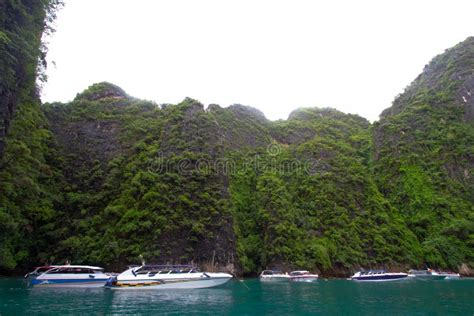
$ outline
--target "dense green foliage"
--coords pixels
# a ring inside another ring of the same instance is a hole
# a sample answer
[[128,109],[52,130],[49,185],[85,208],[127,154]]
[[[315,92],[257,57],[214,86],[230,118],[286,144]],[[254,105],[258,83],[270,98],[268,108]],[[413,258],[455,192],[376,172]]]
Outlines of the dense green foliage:
[[43,107],[62,154],[61,172],[64,176],[59,221],[52,229],[58,241],[50,252],[50,260],[68,260],[105,264],[113,267],[135,262],[140,254],[153,261],[187,262],[192,261],[213,265],[238,264],[244,273],[253,273],[264,267],[278,265],[322,270],[331,273],[342,273],[355,266],[395,265],[399,263],[421,264],[421,256],[415,236],[406,227],[399,213],[378,191],[368,165],[370,158],[370,125],[365,119],[329,109],[302,109],[293,113],[288,121],[270,122],[250,108],[235,105],[226,110],[214,105],[207,111],[196,101],[188,98],[180,104],[159,107],[151,103],[129,98],[113,85],[101,83],[80,94],[71,104],[50,104]]
[[[46,106],[45,111],[50,121],[60,121],[61,127],[52,127],[61,134],[61,128],[83,134],[85,144],[80,142],[66,149],[70,152],[63,170],[66,176],[64,215],[67,219],[67,226],[61,221],[61,239],[56,250],[51,252],[55,259],[69,259],[75,262],[95,262],[119,267],[126,263],[135,263],[140,253],[149,260],[188,261],[194,260],[202,262],[214,251],[219,251],[219,259],[224,260],[233,240],[232,236],[222,241],[224,248],[219,249],[217,240],[226,238],[225,233],[231,232],[231,221],[222,181],[212,170],[201,170],[194,167],[196,161],[210,158],[209,154],[191,150],[193,146],[203,145],[198,127],[209,123],[198,116],[193,123],[193,134],[186,135],[187,131],[180,128],[186,118],[184,113],[195,106],[202,107],[189,99],[178,105],[161,109],[152,103],[129,99],[102,99],[95,101],[83,100],[80,96],[70,105],[55,104]],[[102,153],[105,147],[118,155],[105,157]],[[106,127],[115,124],[118,128],[112,133],[98,126]],[[106,143],[95,142],[97,136],[106,138]],[[94,117],[94,124],[87,126],[87,122]],[[181,141],[189,137],[186,147]]]
[[407,88],[406,92],[395,100],[393,109],[385,110],[385,115],[375,126],[375,151],[376,159],[374,166],[379,188],[401,212],[408,227],[415,233],[423,251],[423,261],[434,266],[453,267],[462,262],[468,262],[472,265],[474,257],[474,127],[473,117],[474,103],[470,92],[474,87],[474,83],[471,79],[474,75],[474,38],[470,38],[432,60],[422,74]]
[[298,119],[303,113],[291,114],[296,118],[274,124],[273,129],[282,136],[294,133],[303,128],[313,134],[309,141],[277,147],[282,151],[276,155],[272,155],[273,150],[258,156],[258,168],[246,168],[233,177],[231,192],[233,201],[237,236],[239,241],[237,251],[245,272],[251,272],[266,266],[271,266],[283,263],[290,267],[315,268],[336,273],[361,265],[367,266],[392,265],[399,262],[419,264],[419,255],[414,236],[405,226],[399,214],[378,191],[367,166],[366,149],[369,141],[368,122],[358,117],[343,114],[334,110],[305,109],[304,120]]
[[[44,79],[43,71],[46,66],[44,58],[46,49],[41,43],[41,37],[44,32],[51,32],[50,24],[54,18],[56,9],[61,5],[61,1],[53,0],[27,0],[15,1],[8,0],[0,2],[0,269],[12,269],[20,263],[28,262],[30,256],[41,257],[40,252],[47,250],[48,240],[48,226],[55,215],[57,202],[55,192],[58,183],[55,179],[53,155],[54,150],[51,146],[53,136],[47,127],[47,123],[40,108],[40,103],[37,97],[36,80],[38,76]],[[8,132],[9,137],[4,139]]]
[[51,24],[55,17],[55,12],[62,2],[61,0],[6,0],[0,2],[0,129],[0,158],[4,149],[4,138],[18,104],[35,102],[37,75],[40,79],[45,80],[44,70],[46,66],[45,56],[46,50],[45,46],[41,44],[41,37],[44,32],[48,33],[52,31]]
[[[25,84],[15,92],[15,115],[10,127],[4,154],[0,162],[0,270],[7,271],[47,262],[60,263],[66,261],[102,265],[115,269],[137,262],[140,254],[148,261],[181,263],[194,262],[208,267],[223,266],[249,275],[267,267],[304,268],[338,276],[359,267],[394,267],[429,266],[456,269],[464,263],[472,267],[474,258],[474,188],[473,183],[474,149],[473,106],[466,91],[473,92],[474,42],[471,38],[436,58],[383,116],[381,120],[373,125],[363,118],[330,109],[310,108],[295,110],[286,121],[269,122],[258,110],[239,105],[222,108],[215,104],[206,109],[199,102],[188,98],[176,105],[160,105],[128,96],[120,87],[107,83],[94,84],[68,104],[56,103],[40,106],[35,97],[34,76],[41,53],[39,37],[23,38],[32,48],[18,48],[20,52],[31,55],[29,60],[17,58],[9,44],[14,32],[3,26],[0,32],[1,65],[8,75],[2,83],[3,92],[14,79]],[[26,21],[14,12],[24,13],[28,23],[19,25],[22,33],[35,20],[42,29],[45,16],[50,16],[58,2],[40,1],[38,8],[23,1],[7,1],[9,19]],[[21,78],[11,56],[25,69]]]
[[7,141],[7,150],[0,166],[0,261],[3,268],[14,268],[17,263],[24,262],[31,254],[38,255],[39,249],[46,250],[48,239],[44,234],[48,234],[48,223],[52,221],[56,214],[54,206],[56,199],[54,192],[57,182],[53,181],[55,177],[54,172],[51,167],[54,163],[51,156],[52,152],[50,148],[52,137],[51,132],[45,128],[45,120],[37,104],[24,104],[19,108],[10,130],[9,137]]

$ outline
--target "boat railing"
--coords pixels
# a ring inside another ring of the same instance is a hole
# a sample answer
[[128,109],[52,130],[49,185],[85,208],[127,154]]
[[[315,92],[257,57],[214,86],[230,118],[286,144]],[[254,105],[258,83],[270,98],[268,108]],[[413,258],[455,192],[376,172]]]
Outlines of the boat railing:
[[371,275],[380,274],[384,274],[387,272],[384,270],[371,270],[367,271],[360,271],[360,275]]
[[192,273],[199,272],[195,266],[189,265],[144,265],[146,266],[141,266],[136,269],[132,270],[133,274],[142,275],[149,274],[150,276],[158,274],[165,274]]

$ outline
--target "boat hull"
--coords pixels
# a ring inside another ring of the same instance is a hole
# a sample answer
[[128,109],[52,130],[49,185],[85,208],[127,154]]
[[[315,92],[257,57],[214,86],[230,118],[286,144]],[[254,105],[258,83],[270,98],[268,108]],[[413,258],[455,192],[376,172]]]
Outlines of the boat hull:
[[350,279],[355,281],[362,282],[383,282],[398,281],[405,280],[409,277],[406,275],[399,275],[395,276],[391,275],[381,275],[381,276],[361,277],[353,277]]
[[382,282],[399,281],[406,280],[407,278],[405,275],[404,277],[400,277],[374,278],[352,278],[351,280],[359,282]]
[[269,282],[284,282],[289,280],[289,278],[287,275],[286,277],[282,276],[282,277],[275,276],[273,277],[260,277],[260,281]]
[[460,279],[460,275],[458,274],[439,274],[443,276],[445,276],[443,277],[447,280],[451,280]]
[[414,275],[415,279],[420,280],[442,280],[446,278],[446,276],[442,275]]
[[106,283],[109,279],[108,278],[91,280],[87,279],[40,279],[36,278],[36,279],[31,280],[31,285],[38,287],[58,287],[69,288],[73,287],[78,288],[95,288],[104,287]]
[[297,277],[293,278],[294,277],[290,278],[290,281],[295,282],[309,282],[307,283],[316,282],[318,279],[318,277]]
[[227,278],[196,279],[198,280],[157,280],[153,281],[127,280],[118,281],[107,284],[107,288],[117,290],[124,289],[128,290],[135,289],[135,290],[140,289],[192,289],[207,288],[219,286],[224,284],[232,278],[225,277]]

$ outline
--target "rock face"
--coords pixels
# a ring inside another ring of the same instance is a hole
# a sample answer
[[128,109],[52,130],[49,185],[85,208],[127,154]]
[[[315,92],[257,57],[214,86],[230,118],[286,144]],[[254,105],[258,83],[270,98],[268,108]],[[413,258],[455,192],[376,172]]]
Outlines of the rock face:
[[112,84],[103,82],[93,85],[77,96],[69,107],[62,104],[53,104],[44,106],[44,112],[49,122],[49,126],[55,137],[58,147],[65,155],[70,165],[68,169],[72,172],[67,174],[67,179],[76,179],[73,175],[93,169],[95,165],[99,165],[103,168],[113,159],[126,151],[125,144],[118,139],[125,125],[120,120],[96,116],[96,112],[106,115],[117,109],[131,104],[132,100],[122,89]]
[[[383,111],[381,119],[376,125],[374,137],[375,149],[375,157],[378,159],[387,146],[391,147],[390,152],[384,153],[395,157],[399,157],[408,154],[408,148],[422,156],[427,156],[436,146],[438,151],[431,159],[443,161],[443,168],[455,181],[468,182],[474,163],[473,153],[467,149],[472,138],[472,127],[474,123],[474,37],[470,37],[442,54],[437,56],[426,66],[424,70],[404,92],[395,99],[392,107]],[[456,142],[460,150],[453,150]],[[438,135],[442,131],[445,135]],[[431,139],[431,144],[426,143]]]
[[50,126],[52,131],[56,137],[58,143],[63,149],[66,152],[74,153],[83,158],[82,162],[87,161],[92,161],[97,160],[107,162],[115,157],[123,151],[123,147],[118,139],[119,131],[121,127],[120,122],[114,121],[104,121],[88,122],[80,121],[67,124],[63,124],[50,119]]
[[307,269],[340,276],[360,267],[379,266],[400,268],[426,265],[446,269],[471,269],[474,256],[472,251],[474,214],[473,157],[474,130],[471,117],[472,72],[474,68],[472,37],[432,61],[404,94],[397,97],[392,108],[385,110],[380,121],[372,125],[364,118],[330,109],[306,108],[295,110],[287,120],[269,121],[259,110],[235,104],[227,108],[211,104],[207,109],[197,100],[187,98],[178,104],[160,105],[131,97],[122,89],[110,83],[95,83],[67,104],[56,103],[22,108],[14,122],[6,153],[7,160],[0,167],[0,269],[10,269],[16,265],[35,265],[39,262],[60,262],[68,259],[78,263],[95,263],[117,270],[136,263],[141,254],[148,262],[193,263],[209,269],[230,269],[239,274],[254,274],[264,268]]
[[[338,128],[340,132],[344,132],[348,136],[350,135],[355,131],[351,128],[360,129],[368,129],[370,125],[369,121],[357,115],[346,114],[331,108],[301,108],[291,112],[287,121],[280,124],[287,126],[284,130],[274,130],[273,136],[280,142],[286,144],[300,144],[310,140],[317,135],[316,131],[308,126],[308,123],[317,122],[332,122],[334,128]],[[326,131],[322,130],[317,133],[320,135],[324,135]]]
[[[394,223],[400,222],[395,212],[389,212],[364,165],[369,122],[363,118],[330,109],[304,109],[296,111],[288,121],[269,122],[259,110],[237,104],[224,109],[214,104],[206,110],[198,101],[188,98],[176,105],[158,106],[130,97],[122,90],[109,83],[94,84],[69,104],[50,104],[43,107],[62,162],[61,171],[65,185],[61,192],[64,197],[59,207],[67,223],[61,222],[69,231],[63,234],[56,256],[71,256],[75,262],[83,261],[98,262],[119,269],[125,264],[133,263],[141,253],[148,261],[167,262],[194,262],[209,268],[233,267],[234,272],[251,274],[269,265],[296,267],[297,257],[309,262],[306,268],[314,268],[315,262],[327,273],[339,273],[360,262],[371,260],[383,262],[385,253],[395,254],[395,250],[383,249],[387,242],[381,240],[375,245],[372,239],[379,235],[376,228],[383,227],[390,234],[397,230],[397,244],[404,245],[410,255],[398,260],[406,262],[415,250],[411,249],[413,241],[405,227],[395,229]],[[331,250],[346,239],[341,233],[353,235],[337,255]],[[376,223],[372,217],[377,208],[385,217]],[[98,251],[99,245],[107,245],[108,253]],[[80,245],[95,240],[87,251]],[[297,251],[310,243],[311,252]],[[358,255],[351,258],[345,255],[354,249]],[[355,228],[364,223],[364,235]],[[379,197],[367,199],[362,192]],[[370,250],[361,249],[359,243],[365,243]],[[333,224],[342,218],[337,228]]]
[[251,107],[240,105],[232,105],[227,108],[211,108],[209,112],[211,119],[214,124],[217,139],[215,140],[222,145],[222,149],[233,151],[244,149],[263,147],[267,146],[271,141],[271,137],[267,128],[269,124],[269,122],[260,110]]
[[474,80],[474,38],[471,37],[433,59],[409,87],[395,99],[393,106],[382,113],[381,120],[374,125],[374,169],[377,175],[379,186],[392,203],[404,213],[408,225],[415,233],[430,261],[454,266],[449,258],[459,253],[469,253],[469,245],[472,241],[474,206],[474,182],[472,176],[474,169],[474,153],[471,147],[474,143],[473,98]]
[[392,106],[381,113],[382,118],[387,116],[399,114],[409,105],[427,102],[432,106],[442,106],[448,104],[454,104],[463,108],[465,120],[470,120],[474,119],[474,71],[473,67],[474,61],[474,37],[469,37],[468,39],[449,49],[444,53],[435,57],[425,68],[421,74],[406,88],[405,92],[397,97]]
[[128,96],[123,89],[113,84],[106,82],[97,83],[92,85],[88,89],[81,93],[76,96],[75,101],[84,100],[91,101],[95,101],[111,99],[119,99],[117,100],[128,98]]
[[36,82],[38,62],[40,62],[40,66],[44,66],[44,54],[41,50],[41,38],[45,25],[44,20],[47,15],[52,20],[51,11],[53,4],[49,1],[36,1],[25,3],[18,3],[17,1],[5,0],[0,3],[0,121],[0,159],[2,158],[5,147],[5,139],[17,108],[26,102],[38,102],[35,82]]

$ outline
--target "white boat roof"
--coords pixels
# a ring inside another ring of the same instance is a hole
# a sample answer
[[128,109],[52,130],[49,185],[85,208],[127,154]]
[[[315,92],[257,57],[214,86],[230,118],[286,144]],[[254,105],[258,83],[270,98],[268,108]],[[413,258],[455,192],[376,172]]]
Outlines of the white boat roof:
[[102,269],[104,268],[95,266],[81,265],[56,265],[58,266],[54,266],[54,268],[82,268],[96,270],[104,270]]

